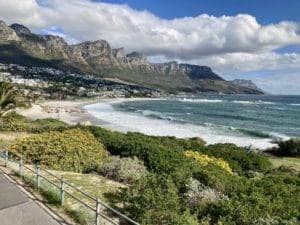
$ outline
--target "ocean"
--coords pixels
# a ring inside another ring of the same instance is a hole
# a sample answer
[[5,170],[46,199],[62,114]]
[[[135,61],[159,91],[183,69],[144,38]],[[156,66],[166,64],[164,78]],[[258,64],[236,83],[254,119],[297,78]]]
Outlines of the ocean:
[[149,135],[168,136],[174,136],[182,138],[195,137],[202,137],[208,144],[221,143],[233,143],[239,146],[251,146],[262,149],[274,146],[274,140],[285,139],[300,136],[300,96],[250,95],[213,95],[208,95],[189,96],[172,97],[163,99],[131,100],[124,100],[108,101],[85,106],[88,112],[93,115],[101,121],[102,126],[124,132],[131,131],[144,133]]

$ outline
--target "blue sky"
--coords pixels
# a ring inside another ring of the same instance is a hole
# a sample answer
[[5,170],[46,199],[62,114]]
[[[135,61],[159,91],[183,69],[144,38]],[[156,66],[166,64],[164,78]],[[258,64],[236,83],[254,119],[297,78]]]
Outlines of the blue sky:
[[[200,14],[207,14],[217,16],[227,15],[231,16],[242,13],[247,14],[254,15],[260,23],[264,24],[271,23],[276,23],[283,20],[300,21],[300,0],[104,0],[101,2],[105,2],[119,4],[126,4],[135,9],[140,10],[147,10],[160,17],[170,19],[188,16],[194,17]],[[99,2],[99,0],[94,0],[95,2]]]
[[44,34],[50,34],[62,36],[68,43],[76,43],[89,40],[93,41],[101,39],[107,40],[113,48],[124,47],[126,53],[137,51],[144,53],[153,62],[177,61],[187,63],[210,66],[213,70],[228,80],[238,78],[251,79],[268,92],[276,94],[300,94],[300,0],[175,0],[37,0],[0,0],[0,18],[8,23],[18,22],[27,26],[34,32]]

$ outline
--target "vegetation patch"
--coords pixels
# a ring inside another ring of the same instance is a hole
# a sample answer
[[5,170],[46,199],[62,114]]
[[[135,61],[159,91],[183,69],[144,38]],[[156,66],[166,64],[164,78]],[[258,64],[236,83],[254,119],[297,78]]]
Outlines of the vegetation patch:
[[185,150],[184,155],[189,158],[193,158],[196,162],[202,166],[206,166],[209,164],[211,164],[219,167],[225,171],[231,174],[232,174],[232,170],[227,162],[221,159],[218,159],[214,157],[209,157],[208,155],[202,154],[198,152],[192,151],[186,151]]
[[3,131],[26,132],[37,133],[58,130],[62,130],[67,127],[67,124],[61,121],[52,118],[44,119],[31,120],[19,114],[15,113],[11,113],[2,118],[3,122],[3,123],[0,124],[0,130]]
[[273,149],[272,153],[276,154],[274,155],[285,156],[296,157],[300,157],[300,138],[293,138],[286,141],[280,141],[278,144],[278,145],[280,147]]
[[139,179],[143,176],[146,176],[148,172],[142,161],[138,160],[136,157],[132,158],[121,158],[118,156],[111,156],[98,168],[98,172],[104,176],[111,179],[129,184]]
[[79,129],[72,129],[61,132],[57,131],[53,131],[35,135],[17,140],[11,145],[10,149],[12,152],[21,154],[28,160],[33,163],[36,163],[55,170],[60,170],[80,172],[88,172],[96,169],[105,159],[108,155],[108,153],[100,142],[96,140],[92,134],[83,131]]

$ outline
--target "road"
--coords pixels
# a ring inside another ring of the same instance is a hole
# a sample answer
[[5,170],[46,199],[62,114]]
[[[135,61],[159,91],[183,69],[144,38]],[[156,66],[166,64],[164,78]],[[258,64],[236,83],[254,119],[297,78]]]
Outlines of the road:
[[15,184],[11,182],[3,175],[0,170],[0,224],[3,225],[60,225],[63,223],[58,222],[55,218],[27,195]]

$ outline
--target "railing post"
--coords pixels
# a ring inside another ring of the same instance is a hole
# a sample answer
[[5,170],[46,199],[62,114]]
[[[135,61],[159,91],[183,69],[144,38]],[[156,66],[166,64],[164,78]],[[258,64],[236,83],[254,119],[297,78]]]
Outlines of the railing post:
[[5,167],[9,166],[8,165],[8,151],[6,149],[5,154]]
[[39,190],[40,184],[40,169],[39,165],[36,165],[36,185]]
[[19,174],[22,179],[23,175],[23,158],[21,155],[19,163]]
[[64,180],[65,179],[61,178],[60,189],[60,195],[61,205],[65,204],[64,203],[64,197],[65,193],[64,188]]
[[100,201],[97,197],[96,202],[96,214],[95,221],[95,225],[100,225]]

